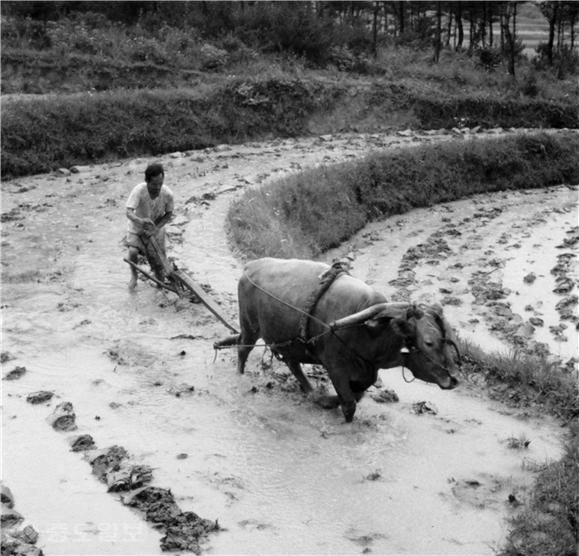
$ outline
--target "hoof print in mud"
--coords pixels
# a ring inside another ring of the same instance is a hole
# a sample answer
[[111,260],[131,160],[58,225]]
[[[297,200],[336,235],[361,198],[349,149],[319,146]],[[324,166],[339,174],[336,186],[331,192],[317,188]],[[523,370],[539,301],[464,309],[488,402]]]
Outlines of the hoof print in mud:
[[76,415],[74,412],[73,405],[69,402],[64,402],[57,405],[52,414],[47,419],[48,421],[55,430],[64,431],[72,431],[77,430],[76,419]]
[[54,395],[54,393],[49,391],[39,391],[31,393],[27,396],[26,401],[34,405],[44,403],[50,401]]

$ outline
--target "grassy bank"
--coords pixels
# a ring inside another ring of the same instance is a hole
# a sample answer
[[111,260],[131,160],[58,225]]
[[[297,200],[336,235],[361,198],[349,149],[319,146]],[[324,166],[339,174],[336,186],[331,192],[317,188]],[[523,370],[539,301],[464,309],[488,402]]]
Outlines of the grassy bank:
[[316,109],[327,104],[335,92],[329,87],[323,88],[296,80],[265,77],[256,81],[232,79],[214,86],[202,86],[195,89],[116,91],[95,94],[87,93],[8,102],[2,109],[2,177],[6,178],[44,172],[77,164],[104,162],[124,157],[149,155],[197,149],[221,143],[240,143],[246,140],[269,135],[291,136],[305,133],[308,117]]
[[467,382],[474,381],[477,388],[482,381],[491,398],[497,399],[511,406],[528,408],[534,413],[555,415],[568,426],[563,457],[557,461],[549,461],[543,464],[536,463],[536,481],[522,511],[510,519],[510,526],[505,544],[498,553],[502,556],[574,556],[579,538],[579,391],[576,372],[559,364],[535,357],[515,357],[484,353],[477,347],[461,341],[461,349],[463,356],[463,374]]
[[442,143],[375,154],[362,161],[318,168],[289,177],[261,190],[251,190],[231,206],[228,219],[232,242],[248,257],[274,256],[285,257],[295,256],[312,257],[340,244],[370,221],[407,211],[415,207],[424,207],[478,193],[515,189],[542,187],[563,183],[579,183],[579,134],[569,133],[521,135],[502,138]]
[[[79,164],[101,163],[132,156],[145,156],[197,149],[224,143],[239,143],[276,136],[289,137],[347,131],[369,132],[412,127],[422,129],[465,127],[514,127],[579,128],[579,113],[575,104],[544,98],[498,98],[487,92],[456,95],[434,84],[420,85],[411,81],[398,83],[387,80],[364,81],[297,75],[280,68],[272,68],[254,78],[223,77],[203,80],[197,76],[195,88],[133,89],[48,96],[5,101],[2,107],[1,132],[2,155],[1,176],[7,178],[46,172]],[[152,68],[144,66],[138,70],[145,74]],[[119,65],[114,71],[125,71]]]

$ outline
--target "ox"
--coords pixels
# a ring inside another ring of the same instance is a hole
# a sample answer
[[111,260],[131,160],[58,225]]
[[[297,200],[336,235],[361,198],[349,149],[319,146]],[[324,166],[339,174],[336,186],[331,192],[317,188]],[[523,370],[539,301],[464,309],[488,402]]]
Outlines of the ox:
[[346,421],[351,423],[358,403],[367,388],[376,383],[378,370],[402,366],[411,370],[415,377],[436,384],[443,389],[452,389],[459,383],[451,373],[455,368],[453,348],[458,352],[450,327],[443,317],[441,306],[418,306],[408,303],[387,303],[384,296],[362,281],[344,272],[337,272],[327,288],[312,305],[312,297],[320,288],[321,280],[334,268],[320,262],[263,258],[247,263],[238,285],[239,316],[241,333],[217,343],[216,347],[236,344],[238,348],[238,371],[243,374],[247,358],[259,337],[271,347],[274,354],[284,361],[307,394],[313,394],[313,388],[301,368],[301,363],[321,364],[327,371],[338,396],[318,396],[317,401],[325,407],[341,407]]

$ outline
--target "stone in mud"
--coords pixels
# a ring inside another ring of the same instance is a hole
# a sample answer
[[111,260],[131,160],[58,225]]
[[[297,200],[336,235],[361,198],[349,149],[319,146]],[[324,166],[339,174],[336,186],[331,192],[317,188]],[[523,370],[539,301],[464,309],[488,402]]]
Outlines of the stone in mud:
[[55,393],[48,391],[40,391],[34,392],[29,394],[26,399],[27,402],[33,404],[39,404],[44,403],[51,400]]
[[436,406],[430,402],[426,401],[421,401],[413,404],[412,407],[413,412],[418,415],[429,413],[435,415],[438,413]]
[[95,474],[100,481],[106,482],[106,476],[109,472],[120,469],[121,462],[128,457],[128,452],[122,447],[115,445],[114,446],[101,450],[90,456],[89,461],[93,474]]
[[19,379],[27,372],[27,368],[23,366],[17,366],[9,372],[4,376],[3,380],[15,380]]
[[[27,525],[20,530],[16,530],[10,533],[12,536],[26,544],[34,545],[37,541],[39,536],[38,532],[30,525]],[[26,551],[25,554],[29,554]]]
[[164,551],[191,551],[196,554],[200,554],[200,550],[199,541],[209,534],[220,530],[218,522],[202,518],[193,512],[183,512],[166,523],[166,534],[161,540],[161,549]]
[[9,488],[4,485],[0,485],[0,500],[2,504],[11,509],[14,505],[14,498],[12,493]]
[[149,466],[143,465],[121,465],[120,469],[106,473],[106,481],[109,492],[127,491],[143,487],[152,480],[152,470]]
[[76,452],[92,450],[96,448],[96,445],[91,435],[87,434],[83,434],[76,437],[72,439],[71,444],[71,451]]
[[385,389],[377,391],[370,394],[371,398],[378,403],[389,403],[398,402],[399,398],[395,391],[390,389]]
[[55,430],[64,431],[72,431],[77,430],[76,420],[76,416],[74,412],[73,405],[69,402],[64,402],[57,405],[51,415],[47,419],[48,421]]
[[531,272],[524,277],[523,280],[525,283],[530,284],[534,283],[537,277],[535,273]]

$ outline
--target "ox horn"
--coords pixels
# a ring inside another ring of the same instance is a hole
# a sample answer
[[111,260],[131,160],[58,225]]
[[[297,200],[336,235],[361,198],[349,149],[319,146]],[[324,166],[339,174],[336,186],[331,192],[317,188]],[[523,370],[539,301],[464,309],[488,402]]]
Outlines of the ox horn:
[[365,309],[332,322],[329,326],[333,329],[345,328],[358,325],[379,315],[382,318],[394,318],[403,316],[408,307],[408,303],[379,303]]

